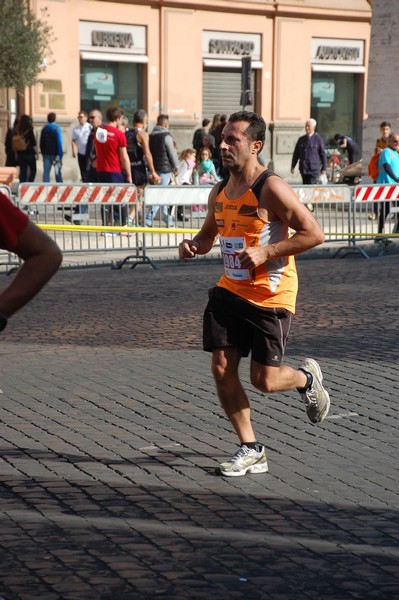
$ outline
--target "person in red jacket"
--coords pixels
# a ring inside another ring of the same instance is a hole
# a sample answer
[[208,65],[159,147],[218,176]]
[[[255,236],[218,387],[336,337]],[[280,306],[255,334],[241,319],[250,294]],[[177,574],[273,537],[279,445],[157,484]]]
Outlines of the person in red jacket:
[[53,240],[44,232],[29,220],[28,216],[16,207],[4,194],[0,192],[0,248],[15,253],[24,261],[7,286],[0,291],[0,332],[6,327],[9,318],[33,298],[51,278],[58,269],[62,261],[62,253]]

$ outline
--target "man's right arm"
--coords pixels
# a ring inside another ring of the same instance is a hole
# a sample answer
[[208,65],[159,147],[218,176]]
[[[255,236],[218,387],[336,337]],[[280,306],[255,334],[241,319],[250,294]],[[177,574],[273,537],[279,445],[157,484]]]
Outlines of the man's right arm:
[[299,157],[298,146],[298,141],[295,146],[294,152],[292,157],[291,168],[291,173],[293,173],[296,165],[298,161]]
[[324,142],[323,138],[319,135],[319,154],[321,165],[321,172],[324,174],[327,168],[327,159],[326,155]]

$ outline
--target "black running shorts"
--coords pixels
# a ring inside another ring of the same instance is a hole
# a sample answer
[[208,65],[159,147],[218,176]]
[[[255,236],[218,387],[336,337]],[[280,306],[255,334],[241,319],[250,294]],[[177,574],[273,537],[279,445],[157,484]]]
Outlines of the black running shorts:
[[284,308],[263,308],[253,304],[223,288],[219,286],[209,289],[209,300],[204,313],[203,322],[203,349],[210,352],[221,347],[238,347],[246,358],[251,351],[251,358],[258,363],[269,366],[281,366],[292,319],[292,313]]

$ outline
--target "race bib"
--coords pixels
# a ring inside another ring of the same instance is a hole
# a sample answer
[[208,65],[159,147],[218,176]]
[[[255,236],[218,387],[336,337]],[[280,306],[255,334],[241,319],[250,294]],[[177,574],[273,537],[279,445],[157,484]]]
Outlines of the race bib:
[[237,253],[240,253],[245,247],[245,237],[224,237],[220,236],[219,241],[226,276],[230,279],[235,280],[246,280],[250,279],[250,272],[247,268],[242,268]]

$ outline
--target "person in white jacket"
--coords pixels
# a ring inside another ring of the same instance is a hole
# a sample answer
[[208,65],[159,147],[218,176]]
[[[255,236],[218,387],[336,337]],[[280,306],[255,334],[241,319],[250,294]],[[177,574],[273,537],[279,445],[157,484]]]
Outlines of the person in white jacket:
[[[177,176],[177,180],[178,184],[183,185],[191,185],[193,182],[193,172],[196,164],[195,160],[196,156],[196,152],[193,148],[189,148],[182,151],[179,155],[179,162]],[[177,206],[177,221],[188,221],[189,219],[184,216],[184,206]]]

